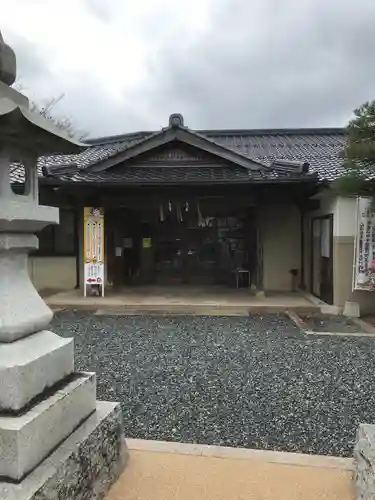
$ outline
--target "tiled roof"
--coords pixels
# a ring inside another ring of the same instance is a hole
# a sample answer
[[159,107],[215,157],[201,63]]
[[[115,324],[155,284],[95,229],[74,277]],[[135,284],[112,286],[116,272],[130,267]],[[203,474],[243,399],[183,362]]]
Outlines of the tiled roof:
[[[99,181],[113,184],[126,182],[128,184],[173,183],[192,183],[196,182],[209,183],[229,183],[238,182],[261,181],[267,179],[293,179],[292,174],[278,172],[271,170],[266,173],[258,171],[250,171],[241,167],[235,166],[186,166],[182,167],[144,166],[125,166],[102,173],[90,173],[83,170],[75,174],[73,178],[76,182],[94,183]],[[71,180],[72,176],[61,176],[62,180]],[[300,178],[300,174],[294,177]]]
[[[269,165],[275,160],[286,159],[310,163],[310,174],[316,174],[320,180],[332,181],[341,174],[343,167],[342,155],[346,142],[345,129],[280,129],[282,130],[199,131],[199,134],[205,136],[213,142],[243,155],[250,159]],[[191,166],[183,168],[152,166],[148,167],[126,166],[97,174],[85,172],[86,168],[102,160],[110,158],[154,134],[156,132],[138,132],[140,133],[89,140],[87,149],[77,155],[58,155],[42,157],[37,161],[41,176],[43,166],[72,164],[77,166],[77,173],[66,178],[72,181],[91,182],[100,181],[138,183],[143,181],[147,182],[212,181],[243,181],[261,178],[265,175],[255,172],[249,172],[239,167],[206,167],[202,168]],[[12,181],[21,183],[23,179],[22,168],[14,164],[12,171]],[[269,169],[266,177],[277,178],[286,175]]]
[[336,129],[326,131],[317,129],[306,132],[302,130],[294,133],[286,133],[289,131],[280,131],[274,134],[257,133],[237,136],[231,136],[207,134],[210,138],[255,160],[263,162],[270,162],[277,159],[283,159],[305,161],[310,164],[310,173],[316,173],[321,181],[325,180],[330,181],[340,176],[343,170],[343,162],[342,155],[346,142],[344,130]]

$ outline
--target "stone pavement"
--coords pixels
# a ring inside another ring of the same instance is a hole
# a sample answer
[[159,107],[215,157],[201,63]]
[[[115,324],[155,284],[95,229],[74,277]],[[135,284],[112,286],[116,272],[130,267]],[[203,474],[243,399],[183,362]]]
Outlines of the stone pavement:
[[351,500],[355,498],[354,493],[350,460],[286,453],[279,453],[171,443],[157,443],[149,441],[128,440],[128,445],[131,449],[128,467],[110,491],[105,500],[190,500],[194,499],[217,500],[292,500],[296,499],[313,500]]
[[298,293],[268,293],[264,296],[258,296],[246,289],[236,289],[220,286],[199,287],[195,286],[128,286],[119,291],[115,291],[110,288],[106,289],[105,297],[90,296],[84,298],[81,290],[70,290],[49,295],[45,300],[51,308],[72,308],[87,310],[98,310],[99,314],[107,313],[116,314],[150,314],[154,313],[204,315],[214,316],[219,315],[247,315],[250,311],[263,312],[282,312],[287,309],[304,313],[310,313],[319,311],[318,306],[305,297]]

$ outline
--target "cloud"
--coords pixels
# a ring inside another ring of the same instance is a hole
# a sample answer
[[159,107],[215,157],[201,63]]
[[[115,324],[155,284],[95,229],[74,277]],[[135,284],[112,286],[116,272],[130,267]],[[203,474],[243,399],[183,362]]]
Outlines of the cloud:
[[136,2],[128,0],[70,0],[60,3],[49,0],[15,0],[10,4],[5,0],[1,0],[3,36],[16,50],[23,85],[38,99],[46,95],[66,94],[59,110],[72,116],[79,126],[94,135],[107,135],[142,129],[156,129],[166,125],[170,112],[184,113],[186,124],[194,128],[245,128],[319,126],[344,126],[353,109],[365,100],[374,98],[375,67],[373,63],[375,7],[373,0],[359,0],[355,3],[336,0],[254,0],[248,3],[241,0],[140,0]]
[[115,11],[111,7],[111,6],[108,2],[101,0],[84,0],[84,4],[87,9],[100,19],[105,22],[109,22],[113,21],[116,16]]
[[158,112],[166,106],[175,106],[190,117],[193,126],[227,128],[343,125],[356,105],[366,99],[375,98],[373,82],[375,77],[375,67],[372,63],[375,34],[373,27],[375,12],[373,3],[362,0],[353,8],[331,0],[327,9],[325,2],[301,2],[296,10],[296,2],[283,0],[283,12],[278,11],[276,2],[265,2],[254,10],[254,3],[248,4],[244,2],[224,3],[217,10],[213,29],[189,48],[182,58],[171,48],[165,48],[153,78],[154,86],[152,94],[165,96],[158,105]]

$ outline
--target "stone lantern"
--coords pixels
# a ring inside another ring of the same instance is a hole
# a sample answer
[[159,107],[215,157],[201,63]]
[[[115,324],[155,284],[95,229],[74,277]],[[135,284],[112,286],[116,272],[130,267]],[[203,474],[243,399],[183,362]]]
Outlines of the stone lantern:
[[[49,120],[30,110],[27,98],[10,87],[16,76],[16,60],[13,50],[5,44],[0,33],[0,496],[1,500],[60,499],[99,499],[116,479],[124,467],[126,456],[125,443],[123,438],[120,406],[116,403],[97,402],[95,373],[75,373],[73,339],[62,338],[47,329],[53,314],[35,289],[29,278],[27,264],[28,252],[38,247],[38,239],[35,233],[52,223],[58,223],[59,215],[57,208],[39,205],[37,160],[40,155],[59,153],[77,153],[83,145],[72,141]],[[13,193],[10,176],[11,166],[15,163],[23,164],[25,171],[25,189],[22,195]]]

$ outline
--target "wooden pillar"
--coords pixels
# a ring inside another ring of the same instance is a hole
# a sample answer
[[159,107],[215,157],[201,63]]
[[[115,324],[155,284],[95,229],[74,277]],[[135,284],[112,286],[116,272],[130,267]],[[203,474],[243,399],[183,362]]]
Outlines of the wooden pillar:
[[258,206],[256,210],[256,254],[257,252],[256,259],[256,287],[257,293],[264,294],[264,269],[263,265],[264,261],[264,254],[263,247],[262,232],[260,212],[260,207]]

